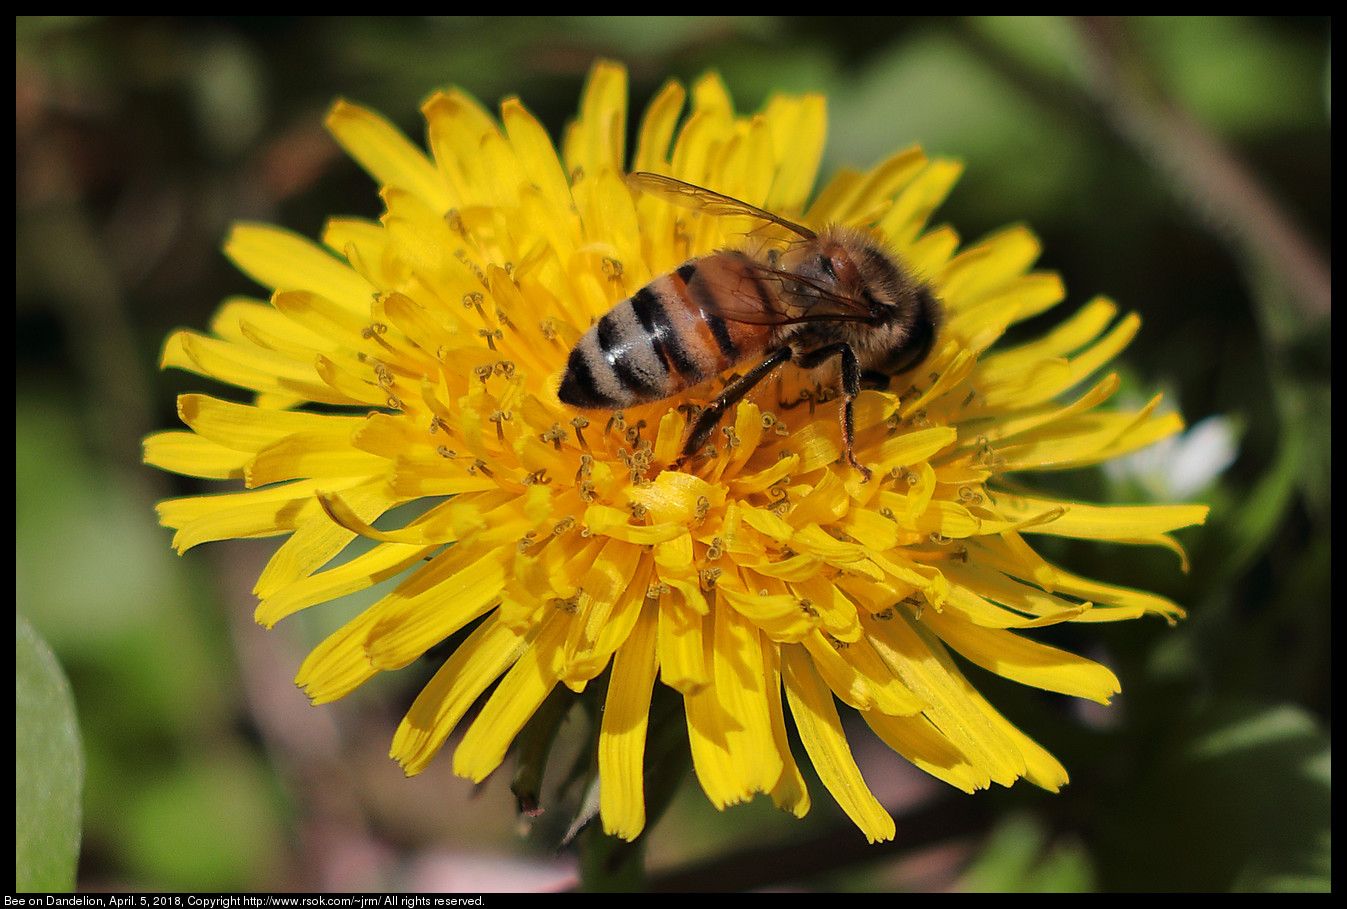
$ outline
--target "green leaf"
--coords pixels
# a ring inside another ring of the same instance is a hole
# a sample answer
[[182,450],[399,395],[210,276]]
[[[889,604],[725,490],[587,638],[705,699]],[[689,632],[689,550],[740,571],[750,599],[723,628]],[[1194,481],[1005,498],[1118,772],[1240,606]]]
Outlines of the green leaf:
[[1088,854],[1078,842],[1067,838],[1051,841],[1046,829],[1030,816],[1010,815],[994,830],[978,856],[961,876],[957,889],[962,892],[997,893],[1017,892],[1032,893],[1085,893],[1094,890],[1093,872]]
[[1331,891],[1331,741],[1316,719],[1295,705],[1215,704],[1183,727],[1169,744],[1147,756],[1144,780],[1127,801],[1099,808],[1101,886],[1107,890],[1221,890],[1245,892]]
[[20,892],[67,892],[73,889],[80,843],[83,770],[82,747],[70,685],[51,650],[22,616],[16,613],[16,889]]

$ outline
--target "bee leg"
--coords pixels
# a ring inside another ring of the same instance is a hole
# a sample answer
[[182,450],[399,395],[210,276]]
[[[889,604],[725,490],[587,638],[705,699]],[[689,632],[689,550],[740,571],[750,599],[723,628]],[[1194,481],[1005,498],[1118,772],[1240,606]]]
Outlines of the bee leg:
[[811,351],[796,361],[801,368],[814,369],[835,355],[840,357],[842,386],[844,401],[840,414],[841,436],[848,462],[863,475],[864,481],[868,482],[872,472],[858,462],[854,453],[854,419],[853,400],[860,393],[861,373],[858,360],[850,345],[844,342],[836,342]]
[[703,447],[715,427],[720,421],[726,410],[741,399],[772,370],[792,357],[794,352],[790,347],[782,347],[772,352],[746,374],[733,382],[713,401],[704,408],[692,428],[680,454],[670,468],[675,470],[680,469],[683,464]]

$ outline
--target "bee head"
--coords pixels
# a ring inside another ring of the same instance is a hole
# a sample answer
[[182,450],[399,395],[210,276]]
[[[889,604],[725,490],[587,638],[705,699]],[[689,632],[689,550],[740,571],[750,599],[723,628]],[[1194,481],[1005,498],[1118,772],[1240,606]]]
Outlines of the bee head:
[[822,233],[796,267],[798,272],[839,299],[844,299],[868,313],[869,319],[862,323],[852,322],[852,326],[864,325],[852,343],[875,351],[874,358],[866,368],[893,375],[919,364],[933,346],[940,319],[940,307],[931,288],[911,275],[876,239],[862,232],[842,227],[833,227]]

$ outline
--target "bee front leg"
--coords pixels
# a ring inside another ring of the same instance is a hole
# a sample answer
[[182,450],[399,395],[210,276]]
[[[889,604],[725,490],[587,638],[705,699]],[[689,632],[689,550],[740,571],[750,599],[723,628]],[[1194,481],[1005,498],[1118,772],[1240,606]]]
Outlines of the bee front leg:
[[812,350],[795,361],[803,369],[814,369],[833,356],[840,356],[841,374],[844,403],[839,415],[842,440],[848,462],[863,475],[864,481],[868,482],[872,472],[858,462],[854,453],[854,419],[853,400],[860,392],[861,374],[858,360],[851,346],[845,342],[837,342]]
[[794,355],[794,351],[788,346],[773,351],[749,372],[732,383],[713,401],[704,408],[692,428],[680,454],[670,467],[675,470],[680,469],[684,463],[704,446],[711,433],[723,416],[726,410],[740,400],[769,373]]

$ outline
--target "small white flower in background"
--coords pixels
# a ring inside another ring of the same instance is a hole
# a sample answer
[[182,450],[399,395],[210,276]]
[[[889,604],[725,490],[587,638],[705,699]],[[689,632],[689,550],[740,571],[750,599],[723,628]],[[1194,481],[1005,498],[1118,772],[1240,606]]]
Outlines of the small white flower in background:
[[1199,498],[1238,457],[1238,425],[1230,417],[1212,416],[1199,421],[1183,433],[1165,438],[1134,454],[1108,462],[1104,466],[1111,480],[1115,482],[1134,482],[1148,492],[1156,501],[1171,502]]

